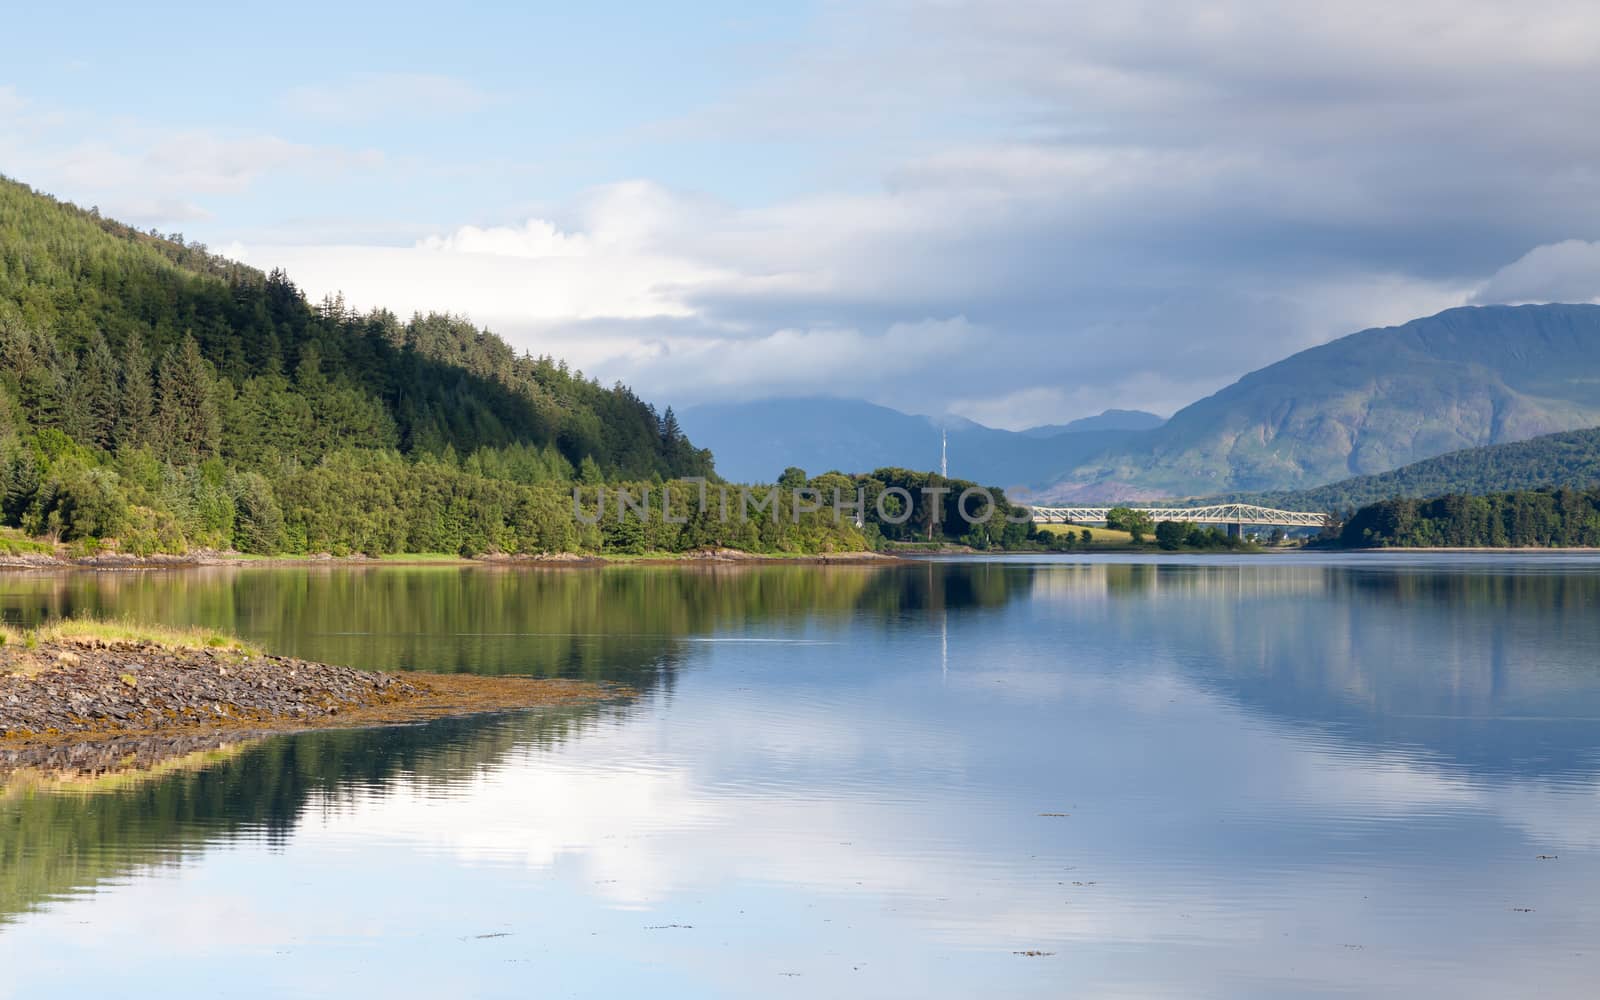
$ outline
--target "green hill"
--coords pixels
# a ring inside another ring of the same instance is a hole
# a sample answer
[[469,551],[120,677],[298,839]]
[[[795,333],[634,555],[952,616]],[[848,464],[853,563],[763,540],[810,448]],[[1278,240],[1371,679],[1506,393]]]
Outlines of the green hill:
[[[454,452],[463,457],[480,447],[549,446],[550,475],[563,479],[588,457],[608,476],[641,478],[707,473],[710,456],[663,432],[663,418],[624,387],[603,388],[549,357],[519,356],[506,342],[456,317],[436,314],[402,320],[385,310],[357,316],[336,299],[313,307],[281,271],[267,274],[208,253],[203,246],[132,229],[0,178],[0,379],[9,426],[59,427],[81,443],[111,448],[127,443],[149,444],[161,456],[181,460],[219,455],[248,463],[274,456],[314,461],[334,445],[398,449],[405,454]],[[185,385],[198,407],[189,416],[162,411],[166,381],[199,374],[195,354],[208,370],[206,393]]]
[[1381,472],[1463,448],[1523,440],[1546,433],[1600,425],[1600,305],[1537,305],[1454,309],[1396,327],[1367,330],[1300,353],[1244,377],[1227,388],[1176,413],[1163,427],[1126,438],[1094,458],[1050,476],[1058,484],[1046,493],[1057,500],[1107,492],[1109,484],[1148,495],[1186,496],[1290,489]]
[[114,536],[139,551],[234,545],[253,550],[475,551],[569,548],[586,543],[561,502],[572,481],[650,481],[712,474],[711,455],[688,442],[670,410],[660,414],[622,385],[606,388],[550,357],[531,357],[456,316],[353,312],[336,299],[312,305],[283,273],[263,274],[173,236],[143,233],[0,177],[0,521],[64,541]]
[[1377,475],[1354,477],[1311,489],[1229,495],[1228,499],[1289,509],[1346,511],[1396,497],[1429,498],[1453,494],[1474,495],[1566,487],[1580,490],[1600,483],[1600,427],[1540,436],[1525,441],[1460,450]]

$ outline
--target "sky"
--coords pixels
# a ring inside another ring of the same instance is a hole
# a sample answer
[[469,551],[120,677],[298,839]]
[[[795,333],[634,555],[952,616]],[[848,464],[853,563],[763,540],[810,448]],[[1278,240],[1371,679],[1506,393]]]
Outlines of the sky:
[[340,292],[352,306],[461,313],[532,353],[559,356],[604,382],[625,381],[659,406],[826,393],[1013,428],[1071,420],[1112,406],[1168,413],[1292,352],[1353,331],[1474,303],[1600,300],[1600,131],[1592,127],[1600,77],[1600,11],[1583,2],[1176,3],[928,2],[446,5],[285,3],[258,10],[238,5],[29,5],[6,16],[13,44],[0,64],[0,173],[145,228],[174,232],[262,268],[281,267],[314,298]]

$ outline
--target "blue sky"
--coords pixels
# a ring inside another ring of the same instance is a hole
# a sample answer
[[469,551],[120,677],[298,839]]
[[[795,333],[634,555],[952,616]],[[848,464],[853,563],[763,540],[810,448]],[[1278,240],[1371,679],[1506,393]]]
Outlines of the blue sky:
[[1600,16],[1583,4],[1355,0],[1332,8],[1226,0],[1203,5],[863,0],[851,4],[533,5],[522,8],[281,4],[255,12],[214,5],[31,7],[9,17],[15,40],[0,71],[0,172],[141,225],[179,232],[264,267],[282,265],[314,296],[341,290],[353,305],[462,312],[535,353],[553,353],[664,404],[828,392],[1008,426],[1061,421],[1116,405],[1169,411],[1289,352],[1353,330],[1479,301],[1594,300],[1600,293],[1600,146],[1589,95],[1600,90]]

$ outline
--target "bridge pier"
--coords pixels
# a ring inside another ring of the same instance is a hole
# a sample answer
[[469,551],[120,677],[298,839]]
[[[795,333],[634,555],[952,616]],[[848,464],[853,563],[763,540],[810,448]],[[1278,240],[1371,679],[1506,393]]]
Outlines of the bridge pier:
[[1231,522],[1226,525],[1226,533],[1228,538],[1232,540],[1242,540],[1243,534],[1243,524],[1239,522]]

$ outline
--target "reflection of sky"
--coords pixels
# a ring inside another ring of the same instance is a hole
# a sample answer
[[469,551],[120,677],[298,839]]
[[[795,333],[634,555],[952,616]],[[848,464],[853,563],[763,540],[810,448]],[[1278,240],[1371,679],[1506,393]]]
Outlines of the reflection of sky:
[[[795,641],[694,643],[677,686],[559,746],[523,746],[448,783],[399,777],[381,790],[316,797],[288,841],[275,847],[247,837],[210,849],[191,863],[55,905],[0,931],[0,995],[222,986],[241,993],[508,995],[1273,995],[1346,991],[1411,996],[1589,995],[1600,919],[1600,771],[1559,722],[1553,747],[1537,735],[1549,720],[1593,716],[1600,686],[1575,660],[1600,645],[1572,595],[1489,608],[1437,594],[1365,596],[1342,575],[1290,571],[1281,588],[1219,570],[1116,588],[1100,569],[1034,568],[1036,587],[1006,607],[936,610],[923,617],[775,624],[719,638]],[[1474,753],[1460,753],[1460,734],[1405,728],[1411,714],[1445,716],[1470,705]],[[1447,733],[1437,746],[1393,735]]]

